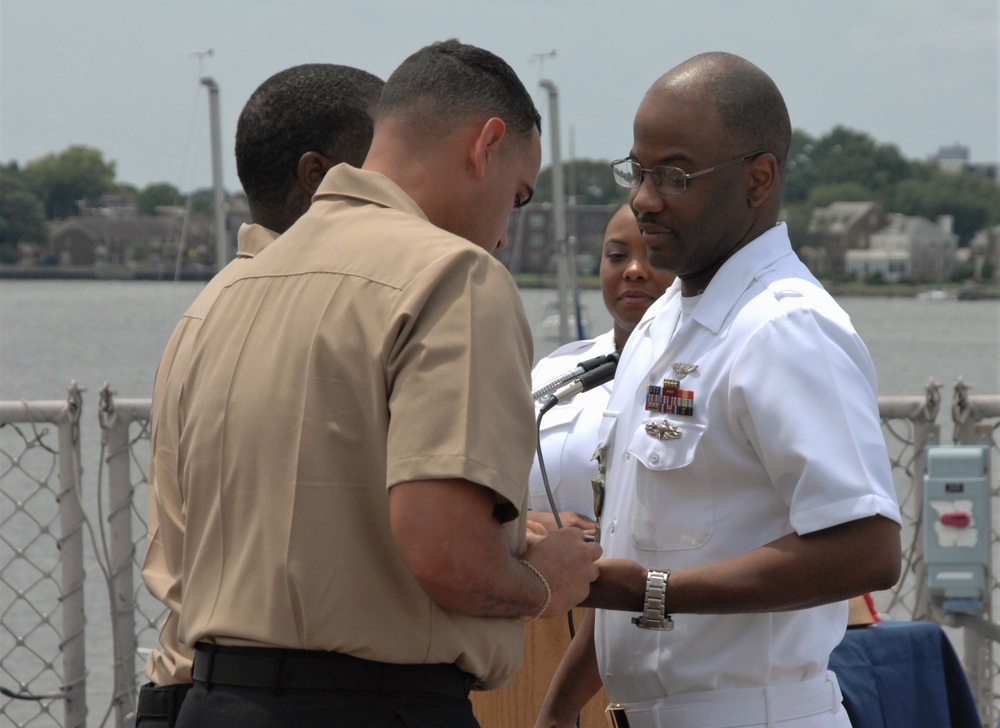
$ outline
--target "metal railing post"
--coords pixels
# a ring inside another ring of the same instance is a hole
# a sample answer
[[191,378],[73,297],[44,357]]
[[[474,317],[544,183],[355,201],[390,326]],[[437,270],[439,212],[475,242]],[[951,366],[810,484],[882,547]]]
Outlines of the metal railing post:
[[880,416],[884,419],[895,418],[908,420],[912,423],[913,447],[913,458],[908,465],[910,480],[910,499],[914,524],[911,542],[904,544],[904,550],[909,550],[908,566],[915,582],[913,593],[914,600],[912,619],[929,619],[929,601],[924,588],[924,545],[921,537],[923,525],[922,520],[923,486],[926,448],[930,444],[938,443],[940,436],[940,427],[936,422],[940,407],[940,385],[932,379],[927,382],[924,399],[901,396],[883,396],[878,398]]
[[79,423],[82,407],[81,391],[74,380],[70,385],[65,415],[58,424],[59,438],[59,508],[60,530],[59,543],[61,572],[60,597],[63,624],[60,648],[63,655],[63,690],[65,694],[65,725],[70,728],[85,726],[87,717],[86,690],[85,626],[83,549],[82,468],[80,457],[80,436]]
[[100,392],[99,418],[105,447],[109,506],[108,520],[109,530],[109,571],[111,579],[112,627],[116,635],[114,645],[114,704],[118,726],[123,727],[134,721],[135,707],[135,673],[136,633],[135,629],[133,567],[134,545],[132,534],[132,494],[129,445],[129,433],[130,417],[117,409],[109,386],[106,382]]

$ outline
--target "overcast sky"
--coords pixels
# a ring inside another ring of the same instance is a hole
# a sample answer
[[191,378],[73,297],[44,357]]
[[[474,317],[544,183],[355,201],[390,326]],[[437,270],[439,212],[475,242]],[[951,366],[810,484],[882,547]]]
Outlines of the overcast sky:
[[[820,137],[839,124],[870,135],[878,142],[895,144],[908,159],[925,159],[953,142],[969,147],[972,161],[998,161],[1000,0],[491,0],[0,0],[0,162],[25,163],[77,143],[94,147],[117,164],[117,180],[139,186],[166,181],[185,191],[211,185],[208,94],[200,76],[212,76],[220,87],[224,186],[231,191],[239,188],[232,151],[236,122],[244,101],[262,80],[285,67],[311,61],[355,65],[385,78],[411,52],[432,41],[452,37],[496,51],[512,65],[535,96],[548,131],[549,105],[538,81],[548,77],[558,88],[563,158],[609,159],[628,154],[633,114],[645,90],[660,74],[699,51],[722,50],[743,55],[770,74],[784,94],[794,127]],[[549,162],[551,140],[545,136],[543,165]]]

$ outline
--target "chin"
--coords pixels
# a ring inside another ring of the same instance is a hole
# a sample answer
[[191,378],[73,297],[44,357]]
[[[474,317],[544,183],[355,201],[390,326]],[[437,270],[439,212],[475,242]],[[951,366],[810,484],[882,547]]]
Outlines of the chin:
[[620,327],[630,332],[639,323],[648,307],[646,307],[640,311],[636,309],[631,308],[619,315],[617,322]]

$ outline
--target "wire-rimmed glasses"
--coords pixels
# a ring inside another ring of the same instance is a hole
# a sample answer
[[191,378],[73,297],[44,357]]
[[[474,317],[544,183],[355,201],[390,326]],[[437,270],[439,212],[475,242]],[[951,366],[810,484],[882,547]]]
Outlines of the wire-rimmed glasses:
[[617,160],[611,163],[614,179],[618,185],[631,189],[636,189],[640,187],[647,173],[651,176],[654,186],[660,193],[675,195],[684,192],[687,186],[687,181],[705,174],[749,160],[767,152],[762,150],[747,154],[735,159],[692,173],[686,173],[677,167],[660,165],[651,169],[643,168],[637,161],[629,159]]

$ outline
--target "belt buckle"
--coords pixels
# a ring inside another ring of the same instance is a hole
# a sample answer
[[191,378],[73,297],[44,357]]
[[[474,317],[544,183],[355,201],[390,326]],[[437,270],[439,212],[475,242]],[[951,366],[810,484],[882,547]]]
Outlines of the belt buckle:
[[626,714],[630,707],[619,704],[611,704],[604,710],[608,720],[608,724],[610,728],[629,728],[629,722]]

